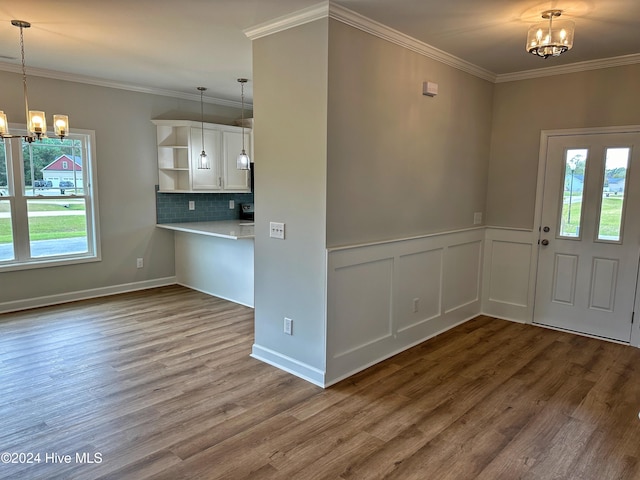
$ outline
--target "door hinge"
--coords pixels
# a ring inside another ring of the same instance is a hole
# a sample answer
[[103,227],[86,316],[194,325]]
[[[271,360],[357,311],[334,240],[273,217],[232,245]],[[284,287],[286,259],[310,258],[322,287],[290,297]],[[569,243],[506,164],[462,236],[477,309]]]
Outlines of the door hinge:
[[635,312],[632,312],[631,323],[633,326],[634,322]]

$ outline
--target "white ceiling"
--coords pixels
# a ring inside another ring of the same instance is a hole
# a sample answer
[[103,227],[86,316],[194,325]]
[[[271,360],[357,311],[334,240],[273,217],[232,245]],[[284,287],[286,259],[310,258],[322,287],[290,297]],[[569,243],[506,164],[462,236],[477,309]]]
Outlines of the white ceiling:
[[[251,41],[244,35],[243,30],[319,3],[319,0],[3,0],[0,4],[0,69],[16,71],[19,65],[19,30],[9,22],[13,19],[28,20],[33,26],[25,31],[27,74],[47,74],[47,70],[157,91],[198,96],[197,86],[209,87],[206,96],[236,103],[239,98],[238,77],[251,78]],[[349,9],[496,74],[503,74],[572,63],[640,53],[640,0],[336,0],[336,4]],[[527,53],[524,48],[528,26],[541,20],[540,13],[549,8],[563,9],[565,17],[576,22],[574,49],[558,58],[542,59]],[[252,99],[251,81],[246,88],[247,98]]]

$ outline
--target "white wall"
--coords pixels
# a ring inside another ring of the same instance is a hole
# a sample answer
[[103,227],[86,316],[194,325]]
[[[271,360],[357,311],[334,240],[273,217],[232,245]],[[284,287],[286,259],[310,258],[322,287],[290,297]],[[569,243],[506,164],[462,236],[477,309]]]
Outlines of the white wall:
[[243,239],[233,240],[204,235],[175,231],[175,255],[177,283],[205,293],[251,307],[254,307],[254,247],[252,239]]
[[496,228],[487,227],[485,231],[485,245],[483,267],[483,279],[482,312],[485,314],[526,324],[532,320],[533,310],[533,286],[535,282],[535,264],[537,244],[537,237],[533,231],[524,229]]
[[437,234],[411,239],[335,249],[329,251],[327,335],[327,371],[325,384],[329,385],[421,342],[479,314],[481,302],[481,281],[484,227],[454,232]]
[[[153,118],[189,117],[199,119],[199,103],[160,96],[37,77],[29,77],[29,99],[31,107],[42,109],[49,115],[65,111],[69,116],[71,129],[76,128],[96,131],[96,141],[102,262],[0,273],[0,310],[25,307],[75,298],[71,293],[88,291],[87,296],[114,291],[114,287],[132,288],[156,284],[175,280],[173,232],[156,229],[155,195],[154,186],[158,183],[155,126],[149,121]],[[0,72],[0,84],[2,88],[3,108],[12,123],[25,122],[21,77],[14,73]],[[212,121],[233,120],[238,116],[238,110],[206,104],[207,119]],[[137,257],[144,258],[144,269],[136,269]]]

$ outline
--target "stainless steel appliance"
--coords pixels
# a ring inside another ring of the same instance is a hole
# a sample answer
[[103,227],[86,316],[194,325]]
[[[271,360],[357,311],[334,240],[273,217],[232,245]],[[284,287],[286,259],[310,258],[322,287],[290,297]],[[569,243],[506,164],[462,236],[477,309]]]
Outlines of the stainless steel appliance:
[[254,203],[242,203],[244,204],[240,204],[240,219],[245,220],[254,220]]

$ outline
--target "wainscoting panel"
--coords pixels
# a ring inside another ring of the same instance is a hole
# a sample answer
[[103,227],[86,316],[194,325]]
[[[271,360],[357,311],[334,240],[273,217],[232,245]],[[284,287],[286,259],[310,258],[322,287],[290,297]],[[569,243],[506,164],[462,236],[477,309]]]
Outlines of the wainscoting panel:
[[485,247],[483,273],[483,279],[482,310],[484,314],[518,322],[530,322],[533,314],[533,301],[535,278],[535,265],[532,256],[534,252],[534,234],[529,230],[504,229],[487,227],[485,234]]
[[433,319],[441,314],[443,250],[442,248],[410,254],[400,256],[398,262],[398,283],[399,287],[397,297],[396,313],[398,333]]
[[481,271],[484,235],[484,227],[369,245],[337,248],[328,250],[327,349],[326,387],[480,314]]
[[343,318],[348,319],[359,317],[366,318],[366,328],[354,329],[349,322],[336,322],[333,326],[335,337],[334,349],[336,358],[347,354],[353,351],[383,340],[391,336],[393,258],[384,258],[371,261],[337,268],[335,279],[336,304],[341,305]]
[[482,243],[481,239],[476,241],[457,245],[453,245],[448,248],[446,254],[446,266],[444,274],[444,281],[445,288],[444,307],[446,313],[479,300],[480,292],[480,282]]

